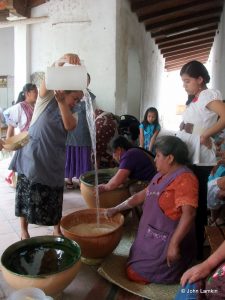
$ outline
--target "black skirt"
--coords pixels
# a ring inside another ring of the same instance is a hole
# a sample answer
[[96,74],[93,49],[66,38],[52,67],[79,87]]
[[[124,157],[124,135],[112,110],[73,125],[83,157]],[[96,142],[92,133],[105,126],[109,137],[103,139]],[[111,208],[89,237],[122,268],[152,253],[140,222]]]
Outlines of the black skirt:
[[15,208],[15,215],[18,217],[25,217],[28,223],[32,224],[52,226],[52,225],[56,225],[59,223],[62,216],[63,192],[63,187],[51,187],[37,183],[33,184],[29,181],[25,175],[19,174],[18,176],[16,189]]

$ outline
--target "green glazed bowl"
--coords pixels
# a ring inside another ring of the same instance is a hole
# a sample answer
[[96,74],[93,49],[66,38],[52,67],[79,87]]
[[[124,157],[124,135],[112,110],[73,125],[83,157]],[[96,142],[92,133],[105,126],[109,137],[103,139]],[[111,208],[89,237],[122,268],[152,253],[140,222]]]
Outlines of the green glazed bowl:
[[[99,196],[99,208],[107,208],[115,206],[119,204],[125,200],[130,197],[128,185],[129,185],[129,181],[127,181],[127,184],[122,185],[114,190],[101,193]],[[88,171],[80,176],[80,187],[81,193],[89,209],[90,208],[97,208],[96,202],[95,183],[95,171]],[[98,184],[107,183],[116,173],[118,169],[116,168],[111,168],[107,169],[98,169]]]
[[64,289],[74,279],[80,268],[80,263],[81,251],[80,247],[76,242],[64,237],[58,236],[39,236],[17,242],[8,247],[3,253],[1,259],[3,276],[10,286],[16,289],[31,287],[41,288],[47,295],[56,295]]

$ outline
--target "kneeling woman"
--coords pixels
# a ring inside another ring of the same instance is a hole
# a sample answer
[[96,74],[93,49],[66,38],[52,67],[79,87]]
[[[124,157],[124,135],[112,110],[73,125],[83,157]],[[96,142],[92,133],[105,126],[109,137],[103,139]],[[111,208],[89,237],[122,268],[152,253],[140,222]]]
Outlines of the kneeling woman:
[[156,173],[156,169],[152,155],[144,149],[135,147],[123,136],[117,136],[112,142],[113,158],[119,163],[119,167],[117,173],[112,177],[108,183],[98,185],[98,189],[99,193],[110,191],[114,190],[119,187],[123,184],[126,184],[128,180],[130,180],[129,187],[129,191],[131,195],[132,195],[147,187],[150,181]]
[[155,146],[156,150],[156,156],[155,160],[158,173],[154,177],[147,188],[131,197],[116,207],[107,209],[108,217],[116,213],[131,208],[144,202],[143,207],[143,213],[140,222],[136,238],[130,250],[126,271],[129,279],[143,284],[152,283],[174,283],[178,282],[182,274],[190,265],[195,255],[195,241],[194,222],[198,198],[198,181],[194,174],[185,166],[188,162],[188,150],[186,144],[178,138],[174,136],[164,136],[159,139]]

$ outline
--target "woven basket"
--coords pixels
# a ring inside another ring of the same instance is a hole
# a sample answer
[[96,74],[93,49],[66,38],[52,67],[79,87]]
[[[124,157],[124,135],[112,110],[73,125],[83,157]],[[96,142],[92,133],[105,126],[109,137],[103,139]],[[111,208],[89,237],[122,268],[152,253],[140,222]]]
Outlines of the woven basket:
[[4,142],[3,147],[5,150],[12,151],[17,150],[21,148],[28,143],[29,139],[29,135],[27,131],[23,132],[22,132],[17,135],[16,135],[5,140],[5,144]]
[[125,269],[127,258],[127,256],[124,256],[115,254],[109,255],[98,269],[98,273],[106,279],[112,283],[116,285],[129,292],[148,299],[155,300],[173,300],[180,286],[177,284],[166,285],[162,284],[155,284],[153,283],[146,285],[139,284],[132,281],[128,280],[125,273]]

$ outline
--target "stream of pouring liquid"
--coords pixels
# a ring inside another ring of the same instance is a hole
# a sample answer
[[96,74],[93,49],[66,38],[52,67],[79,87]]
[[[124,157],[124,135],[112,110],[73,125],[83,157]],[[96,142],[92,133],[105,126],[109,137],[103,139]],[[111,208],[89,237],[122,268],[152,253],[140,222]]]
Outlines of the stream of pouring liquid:
[[96,146],[96,132],[95,119],[95,115],[92,103],[92,100],[90,95],[87,90],[85,91],[84,92],[85,97],[86,113],[86,117],[89,129],[94,157],[95,178],[96,201],[97,217],[97,226],[99,227],[100,222],[99,201],[98,181],[98,170],[97,165]]

